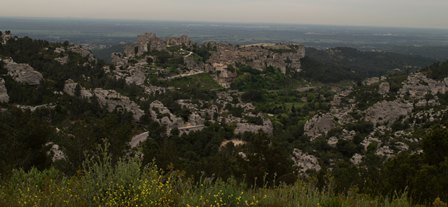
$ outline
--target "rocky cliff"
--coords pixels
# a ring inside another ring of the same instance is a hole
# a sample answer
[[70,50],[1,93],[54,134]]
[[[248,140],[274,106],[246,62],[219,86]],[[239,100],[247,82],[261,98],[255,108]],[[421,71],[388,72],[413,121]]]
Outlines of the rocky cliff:
[[123,112],[131,112],[135,121],[139,121],[142,116],[144,115],[144,111],[140,107],[140,106],[133,101],[128,97],[122,95],[114,90],[107,90],[100,88],[96,88],[92,90],[87,89],[72,80],[66,80],[64,87],[64,92],[72,97],[77,95],[83,98],[87,99],[96,98],[96,99],[101,107],[106,108],[110,112],[116,111]]
[[[270,67],[280,70],[284,74],[289,71],[298,73],[301,69],[301,60],[305,55],[305,49],[303,45],[289,44],[259,44],[245,45],[241,46],[219,43],[194,44],[188,36],[170,37],[163,39],[158,37],[153,33],[147,33],[138,36],[136,42],[125,47],[124,54],[116,53],[112,54],[112,61],[115,66],[111,71],[118,77],[126,78],[128,82],[133,82],[140,77],[138,84],[140,84],[144,78],[145,71],[152,67],[163,67],[159,63],[164,63],[167,57],[179,62],[179,65],[170,67],[177,67],[177,72],[171,77],[185,77],[197,73],[208,72],[213,74],[215,80],[222,86],[227,88],[233,80],[237,77],[237,73],[230,68],[235,68],[237,64],[245,65],[253,68],[262,71]],[[206,50],[207,55],[196,53],[198,48],[202,48],[202,54]]]
[[221,64],[226,66],[233,65],[237,63],[244,64],[258,70],[264,70],[268,67],[272,67],[278,69],[284,73],[285,73],[289,70],[294,71],[300,71],[301,67],[301,63],[300,60],[305,57],[305,49],[303,45],[283,44],[256,44],[239,46],[223,44],[215,44],[216,49],[213,53],[208,61],[211,65],[217,64]]
[[3,60],[3,61],[8,72],[8,75],[12,77],[17,82],[29,85],[38,85],[43,81],[43,77],[41,73],[37,71],[28,64],[20,64],[16,63],[10,58],[11,59],[7,59]]
[[140,56],[146,53],[154,50],[157,51],[165,50],[169,47],[177,46],[190,47],[192,43],[191,39],[187,36],[183,35],[179,37],[169,37],[164,40],[158,37],[153,33],[144,33],[146,34],[139,35],[135,44],[128,45],[125,49],[124,54],[129,57],[136,56]]

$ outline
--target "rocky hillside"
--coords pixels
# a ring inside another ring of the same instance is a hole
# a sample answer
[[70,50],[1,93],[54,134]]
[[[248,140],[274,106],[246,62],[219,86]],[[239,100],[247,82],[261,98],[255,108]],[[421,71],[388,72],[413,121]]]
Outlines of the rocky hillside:
[[[436,64],[426,68],[416,69],[423,61],[400,59],[396,64],[372,62],[395,58],[395,54],[381,53],[367,53],[374,60],[368,60],[364,57],[347,61],[354,67],[361,68],[356,63],[363,62],[373,68],[381,68],[383,75],[356,82],[347,81],[328,84],[309,77],[314,65],[307,64],[309,58],[323,66],[330,63],[306,56],[304,46],[294,44],[274,44],[232,45],[221,43],[195,43],[185,36],[161,39],[151,32],[138,37],[136,43],[126,46],[124,52],[112,54],[112,64],[106,64],[96,59],[90,51],[80,46],[67,43],[53,43],[22,37],[14,37],[9,33],[1,33],[0,59],[0,174],[7,175],[11,169],[55,166],[67,173],[75,173],[87,152],[92,152],[97,143],[110,142],[113,160],[125,154],[140,154],[145,164],[156,160],[157,164],[166,169],[175,168],[185,171],[188,175],[200,177],[202,173],[223,178],[233,177],[257,185],[257,178],[265,177],[266,181],[292,183],[297,179],[315,177],[321,183],[327,184],[326,176],[333,176],[340,192],[356,185],[366,192],[372,190],[365,180],[347,179],[347,175],[374,178],[374,170],[405,153],[417,156],[425,154],[424,141],[427,133],[436,128],[445,128],[447,124],[448,84],[447,63]],[[326,52],[341,56],[349,49],[335,49]],[[390,68],[396,65],[407,66],[411,71]]]

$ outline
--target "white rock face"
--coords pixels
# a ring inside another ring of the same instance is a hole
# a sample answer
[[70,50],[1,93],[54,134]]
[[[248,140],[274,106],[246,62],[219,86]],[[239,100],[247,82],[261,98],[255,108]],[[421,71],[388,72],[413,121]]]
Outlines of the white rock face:
[[412,98],[415,99],[423,99],[428,94],[437,95],[435,94],[441,93],[439,94],[444,94],[448,92],[448,88],[447,79],[446,77],[444,81],[438,81],[428,78],[425,74],[421,73],[415,73],[410,75],[409,75],[403,86],[400,90],[400,94],[403,96],[408,95]]
[[138,105],[127,97],[120,94],[114,90],[107,90],[99,88],[95,88],[93,92],[94,94],[97,98],[99,103],[102,107],[106,107],[109,112],[111,112],[115,110],[124,110],[128,112],[132,112],[134,120],[139,121],[142,116],[144,115],[144,111],[142,109],[141,110],[139,105]]
[[204,124],[205,120],[198,112],[194,112],[189,115],[188,121],[184,121],[181,117],[178,117],[171,112],[167,107],[165,107],[163,103],[157,100],[150,104],[150,111],[151,119],[157,122],[162,125],[166,126],[167,130],[167,134],[170,135],[173,129],[178,129],[180,134],[180,135],[187,134],[191,132],[200,131],[206,128]]
[[242,134],[246,132],[255,133],[259,133],[260,131],[266,134],[271,135],[273,134],[273,126],[271,121],[269,120],[263,120],[263,125],[257,125],[249,123],[237,123],[237,125],[234,131],[235,134]]
[[330,137],[327,141],[327,144],[332,147],[336,147],[338,142],[339,142],[338,138],[334,137]]
[[366,110],[365,120],[374,124],[375,126],[380,125],[391,125],[401,117],[406,117],[412,112],[413,108],[412,104],[401,102],[397,100],[393,101],[385,101],[379,102],[375,104]]
[[391,157],[395,154],[393,150],[388,146],[383,146],[381,147],[374,153],[378,156],[383,157],[387,157],[387,158]]
[[[305,47],[301,45],[275,44],[265,43],[260,44],[256,44],[237,46],[226,44],[216,44],[216,51],[212,52],[211,56],[207,62],[212,65],[216,64],[229,65],[233,65],[236,63],[242,63],[258,70],[264,70],[268,65],[279,69],[283,74],[290,68],[298,72],[301,68],[301,64],[300,60],[305,57]],[[284,51],[282,52],[275,52],[277,51]]]
[[321,170],[321,167],[318,161],[317,157],[305,153],[298,149],[293,149],[292,159],[296,168],[300,175],[305,175],[309,171],[315,171],[317,172]]
[[66,65],[68,62],[69,58],[68,56],[64,56],[62,57],[58,57],[54,59],[54,60],[58,62],[62,65]]
[[129,84],[134,84],[140,86],[141,86],[145,83],[146,77],[146,72],[145,72],[147,69],[145,64],[135,64],[135,65],[127,67],[126,69],[122,70],[116,69],[114,72],[116,79],[121,78],[125,79],[126,83]]
[[20,64],[16,63],[11,59],[6,59],[8,60],[4,60],[5,66],[5,67],[8,71],[8,75],[12,77],[17,82],[29,85],[38,85],[42,82],[43,78],[42,74],[39,72],[35,70],[30,65],[26,64]]
[[51,142],[50,142],[45,145],[47,146],[51,146],[50,150],[47,152],[47,156],[51,156],[52,162],[55,162],[61,160],[65,160],[66,158],[65,154],[64,153],[60,147],[60,146]]
[[361,164],[363,157],[363,156],[357,153],[355,155],[354,154],[350,160],[352,164],[357,165]]
[[247,144],[247,142],[243,140],[237,139],[233,139],[231,140],[227,140],[223,141],[220,145],[220,149],[224,148],[225,147],[230,144],[231,144],[236,147],[241,146],[243,146]]
[[52,104],[44,104],[42,105],[33,106],[21,105],[16,105],[16,107],[24,111],[28,111],[35,112],[36,110],[47,109],[55,109],[56,105]]
[[131,100],[127,97],[120,94],[114,90],[106,90],[101,88],[97,88],[92,91],[84,88],[77,83],[70,79],[65,82],[64,89],[65,93],[71,96],[76,96],[76,88],[79,87],[80,89],[80,97],[90,99],[95,96],[97,99],[101,107],[106,108],[110,112],[117,110],[123,110],[132,113],[134,120],[139,121],[142,116],[144,115],[144,111],[140,107],[140,106]]
[[389,93],[390,91],[390,86],[389,82],[383,82],[379,84],[378,93],[382,95],[385,95]]
[[134,44],[126,46],[125,51],[125,55],[128,56],[140,56],[144,54],[146,52],[153,50],[162,50],[166,49],[166,42],[156,36],[156,34],[152,33],[146,33],[137,37],[137,42]]
[[171,112],[167,107],[166,108],[162,102],[156,100],[150,104],[150,114],[152,119],[162,125],[165,125],[167,128],[167,132],[169,134],[173,128],[178,128],[184,125],[184,121],[179,117],[171,113]]
[[87,58],[88,62],[96,62],[96,58],[95,57],[91,51],[79,45],[73,45],[68,48],[68,50],[71,52],[76,53],[80,55],[84,58]]
[[129,144],[131,148],[135,148],[139,146],[140,144],[145,142],[149,137],[149,132],[146,132],[139,134],[133,137],[129,143]]
[[9,101],[9,97],[7,92],[7,88],[6,88],[4,79],[0,78],[0,103],[8,103]]
[[79,95],[83,98],[91,99],[89,98],[93,97],[93,95],[91,91],[84,88],[82,86],[70,79],[68,80],[66,80],[65,83],[63,91],[67,94],[71,96],[75,96],[76,94],[76,89],[79,85],[80,89],[80,93]]
[[306,123],[304,127],[305,134],[313,140],[319,137],[320,136],[325,135],[332,129],[336,126],[336,123],[333,116],[331,114],[327,113],[328,114],[318,114],[313,117],[309,120]]

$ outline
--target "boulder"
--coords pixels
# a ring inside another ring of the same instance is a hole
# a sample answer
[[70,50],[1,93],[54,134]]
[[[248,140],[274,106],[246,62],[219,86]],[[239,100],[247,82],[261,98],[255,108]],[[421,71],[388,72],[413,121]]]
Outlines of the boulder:
[[150,108],[149,110],[152,121],[153,120],[157,122],[162,125],[166,126],[167,130],[167,134],[170,134],[173,129],[177,129],[185,124],[183,120],[175,115],[171,113],[171,112],[167,107],[166,108],[162,102],[156,100],[150,104]]
[[7,88],[6,88],[4,79],[0,78],[0,103],[8,103],[9,101],[9,97],[7,92]]
[[50,142],[45,145],[48,147],[52,146],[51,147],[50,149],[47,153],[47,156],[51,156],[52,163],[60,160],[65,160],[66,158],[65,154],[64,153],[59,145],[52,143],[54,142]]
[[292,155],[292,159],[294,163],[293,167],[294,166],[300,175],[305,176],[307,172],[312,171],[319,172],[321,169],[321,167],[317,158],[318,157],[312,156],[314,155],[307,154],[298,149],[294,149]]
[[16,63],[11,59],[6,59],[5,61],[4,59],[5,67],[8,71],[8,75],[10,76],[17,82],[29,85],[38,85],[43,81],[43,77],[41,73],[37,71],[29,65],[27,64],[20,64]]
[[268,119],[267,120],[263,120],[263,125],[259,125],[248,123],[237,123],[234,132],[236,134],[242,134],[246,132],[254,133],[256,134],[262,132],[266,134],[271,135],[273,134],[273,126],[272,122]]
[[368,108],[365,112],[365,121],[372,122],[375,126],[382,125],[386,125],[390,126],[396,121],[402,117],[406,117],[412,112],[413,108],[412,104],[406,103],[396,100],[394,101],[385,101],[379,102]]
[[222,142],[221,141],[220,148],[221,149],[225,147],[230,144],[231,144],[236,147],[241,146],[243,146],[247,144],[247,142],[243,140],[237,139],[232,139],[230,140],[226,140]]
[[361,164],[362,160],[363,160],[363,156],[357,153],[355,154],[354,154],[350,160],[351,163],[357,166],[360,164]]
[[325,135],[332,129],[336,126],[336,123],[333,116],[329,113],[325,113],[327,114],[318,114],[311,118],[311,119],[307,121],[304,127],[304,134],[308,136],[308,138],[309,136],[311,141],[321,136]]
[[383,82],[379,84],[378,89],[378,93],[382,95],[385,95],[389,93],[390,91],[390,86],[389,82]]
[[129,144],[131,148],[135,148],[139,146],[140,144],[145,142],[149,137],[149,132],[146,132],[139,134],[133,137],[129,143]]
[[79,88],[79,94],[83,98],[91,99],[89,98],[93,97],[93,95],[91,91],[83,87],[79,84],[70,79],[68,80],[66,80],[65,83],[63,91],[70,96],[76,96],[76,92],[78,86]]
[[97,61],[93,53],[89,50],[79,45],[73,45],[68,48],[68,51],[81,55],[81,57],[86,58],[87,58],[88,62],[92,63]]
[[141,109],[139,105],[134,102],[128,97],[122,95],[114,90],[107,90],[99,88],[95,88],[93,92],[97,99],[100,105],[100,106],[104,107],[110,112],[117,110],[119,111],[123,110],[132,113],[134,120],[139,121],[142,116],[144,115],[144,111]]
[[68,63],[69,57],[67,56],[62,56],[64,57],[59,57],[55,58],[55,62],[56,61],[62,65],[66,65]]

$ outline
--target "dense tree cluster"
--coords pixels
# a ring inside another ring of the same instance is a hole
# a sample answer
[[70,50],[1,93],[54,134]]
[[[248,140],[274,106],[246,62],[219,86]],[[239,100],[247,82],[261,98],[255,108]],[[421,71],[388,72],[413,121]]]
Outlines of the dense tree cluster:
[[362,51],[352,48],[346,48],[335,48],[324,50],[320,50],[313,48],[306,48],[306,56],[302,61],[303,73],[297,74],[300,76],[327,83],[331,83],[338,82],[342,80],[362,80],[369,77],[376,76],[381,76],[394,69],[400,69],[404,71],[411,70],[415,70],[421,67],[426,66],[434,62],[434,60],[428,58],[418,57],[387,52],[372,52]]

